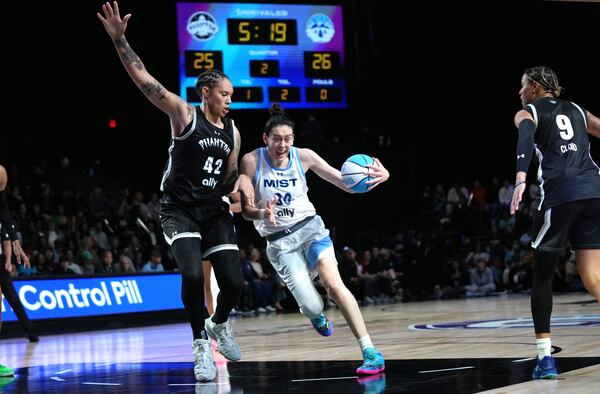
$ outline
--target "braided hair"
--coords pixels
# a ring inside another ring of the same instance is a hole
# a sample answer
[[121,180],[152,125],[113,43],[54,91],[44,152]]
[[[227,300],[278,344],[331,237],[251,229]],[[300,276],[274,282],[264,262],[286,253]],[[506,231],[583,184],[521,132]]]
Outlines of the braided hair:
[[279,104],[275,103],[271,107],[269,111],[270,116],[266,123],[264,131],[265,134],[269,135],[275,127],[282,125],[288,125],[293,131],[295,126],[294,122],[287,116],[283,109]]
[[197,79],[195,87],[198,94],[201,100],[203,99],[202,92],[202,88],[205,86],[209,88],[209,89],[213,87],[223,80],[225,79],[229,79],[226,74],[219,70],[215,69],[208,69],[201,73]]
[[555,97],[559,97],[561,93],[564,89],[559,85],[558,79],[555,72],[550,68],[546,66],[540,66],[531,68],[525,70],[524,74],[527,75],[528,79],[532,81],[537,82],[545,90],[550,93]]

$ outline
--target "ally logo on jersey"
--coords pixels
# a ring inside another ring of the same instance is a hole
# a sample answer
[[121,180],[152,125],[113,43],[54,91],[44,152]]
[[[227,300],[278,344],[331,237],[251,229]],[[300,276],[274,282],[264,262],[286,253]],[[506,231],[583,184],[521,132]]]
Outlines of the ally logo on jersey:
[[[295,209],[289,206],[292,201],[292,194],[289,192],[282,193],[278,192],[274,192],[273,195],[277,197],[276,210],[275,214],[279,217],[294,217]],[[268,190],[273,188],[278,189],[295,188],[298,181],[298,178],[284,179],[274,179],[265,178],[263,181],[263,187]],[[287,205],[288,207],[284,206]]]

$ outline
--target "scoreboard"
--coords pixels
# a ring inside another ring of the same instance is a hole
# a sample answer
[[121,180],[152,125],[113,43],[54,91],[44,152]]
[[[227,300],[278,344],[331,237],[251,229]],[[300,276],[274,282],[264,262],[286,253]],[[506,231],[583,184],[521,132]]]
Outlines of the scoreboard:
[[271,103],[278,102],[286,109],[295,108],[347,108],[342,9],[341,5],[309,5],[230,3],[187,3],[177,3],[178,37],[180,73],[180,96],[189,103],[198,104],[200,100],[195,88],[196,79],[202,71],[212,68],[220,69],[230,78],[234,88],[231,109],[253,109],[268,108]]

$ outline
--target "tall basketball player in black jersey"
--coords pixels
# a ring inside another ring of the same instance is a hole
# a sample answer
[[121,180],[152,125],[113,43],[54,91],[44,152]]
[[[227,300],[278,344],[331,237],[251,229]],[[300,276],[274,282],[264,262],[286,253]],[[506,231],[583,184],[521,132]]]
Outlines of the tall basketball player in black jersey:
[[534,217],[535,236],[532,246],[536,251],[536,256],[531,303],[538,353],[537,362],[532,375],[533,379],[555,379],[557,372],[551,355],[550,322],[552,307],[552,284],[556,261],[568,242],[576,254],[578,269],[587,290],[600,302],[600,169],[591,157],[589,140],[587,134],[600,138],[600,120],[576,104],[565,100],[557,99],[561,91],[556,74],[548,67],[541,66],[525,70],[519,93],[524,108],[516,113],[515,122],[519,132],[517,151],[517,166],[516,181],[511,206],[511,215],[517,211],[525,189],[527,172],[534,149],[538,160],[537,174],[542,198]]
[[[237,160],[240,147],[240,135],[232,120],[225,117],[229,110],[233,88],[229,79],[219,70],[208,70],[200,75],[196,84],[197,91],[203,102],[203,106],[195,108],[165,88],[149,74],[141,60],[129,45],[124,35],[131,14],[121,19],[117,2],[111,6],[108,2],[102,6],[103,14],[97,14],[114,43],[122,63],[133,80],[153,104],[166,113],[170,117],[172,139],[169,148],[169,157],[161,183],[162,197],[159,212],[165,238],[169,244],[182,276],[182,301],[189,315],[194,340],[193,347],[195,358],[194,372],[196,379],[202,381],[214,379],[216,373],[209,336],[216,340],[220,351],[228,360],[237,361],[241,358],[240,350],[227,320],[230,312],[240,299],[243,283],[243,279],[233,220],[222,197],[239,188],[253,196],[253,189],[249,179],[238,178]],[[209,317],[204,303],[202,258],[211,260],[220,291],[215,314]]]

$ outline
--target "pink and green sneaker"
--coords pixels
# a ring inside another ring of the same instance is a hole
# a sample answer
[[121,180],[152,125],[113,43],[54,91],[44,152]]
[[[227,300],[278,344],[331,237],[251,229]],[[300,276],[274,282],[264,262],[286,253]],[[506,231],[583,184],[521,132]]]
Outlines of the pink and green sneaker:
[[363,357],[364,361],[362,365],[357,368],[357,374],[372,375],[377,374],[385,370],[385,362],[384,358],[381,353],[374,348],[370,347],[363,350]]

